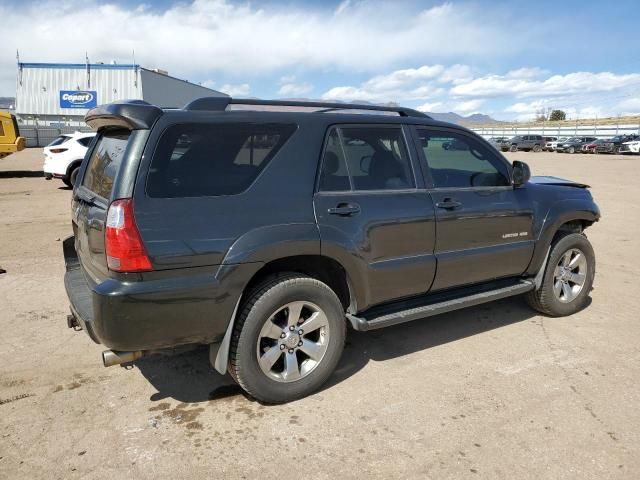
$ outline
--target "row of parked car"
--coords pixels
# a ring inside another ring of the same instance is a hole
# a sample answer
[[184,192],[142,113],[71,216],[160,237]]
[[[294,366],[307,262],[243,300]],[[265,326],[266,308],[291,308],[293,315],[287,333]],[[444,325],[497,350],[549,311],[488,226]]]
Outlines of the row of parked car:
[[503,151],[532,151],[536,152],[545,151],[551,151],[569,153],[585,153],[640,154],[640,135],[618,135],[611,138],[598,138],[594,136],[557,137],[537,135],[518,135],[513,137],[490,137],[489,142],[497,149]]

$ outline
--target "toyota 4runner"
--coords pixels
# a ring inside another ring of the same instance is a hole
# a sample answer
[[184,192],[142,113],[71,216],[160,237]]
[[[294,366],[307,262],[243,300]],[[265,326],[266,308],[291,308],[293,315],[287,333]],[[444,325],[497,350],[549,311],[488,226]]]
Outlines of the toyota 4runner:
[[339,362],[348,326],[359,331],[377,329],[523,293],[534,308],[550,316],[566,316],[586,307],[595,272],[595,256],[583,230],[599,219],[599,211],[586,185],[552,177],[531,177],[525,162],[510,162],[479,136],[460,126],[440,122],[412,109],[343,104],[203,98],[180,109],[164,110],[140,101],[109,104],[89,111],[85,120],[97,133],[78,174],[71,205],[74,235],[64,241],[65,285],[72,308],[67,325],[82,330],[109,349],[102,353],[105,366],[131,362],[142,356],[193,344],[209,344],[211,364],[221,374],[228,372],[251,395],[265,402],[286,402],[312,393],[328,379]]

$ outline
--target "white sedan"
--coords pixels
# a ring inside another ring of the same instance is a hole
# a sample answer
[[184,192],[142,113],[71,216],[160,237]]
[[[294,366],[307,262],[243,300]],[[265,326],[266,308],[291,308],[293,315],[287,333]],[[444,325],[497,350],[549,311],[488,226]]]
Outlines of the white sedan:
[[635,140],[634,140],[622,143],[622,144],[619,150],[619,153],[624,154],[640,154],[640,138]]
[[43,149],[44,157],[44,164],[43,168],[46,179],[57,178],[61,179],[66,185],[73,187],[77,177],[81,163],[87,151],[89,145],[95,136],[95,132],[76,132],[72,134],[63,134],[58,137]]

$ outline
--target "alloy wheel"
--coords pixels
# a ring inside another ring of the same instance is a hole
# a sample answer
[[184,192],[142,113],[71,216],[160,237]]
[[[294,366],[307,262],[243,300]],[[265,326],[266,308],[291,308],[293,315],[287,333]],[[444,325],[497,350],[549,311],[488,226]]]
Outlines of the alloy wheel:
[[569,303],[577,298],[581,292],[585,283],[587,275],[587,260],[585,254],[577,248],[573,248],[564,253],[555,268],[553,280],[554,282],[553,290],[556,297],[560,302]]
[[319,306],[311,302],[305,301],[295,301],[281,307],[268,318],[261,329],[257,342],[257,357],[260,368],[265,375],[271,379],[280,382],[290,382],[299,380],[306,377],[320,364],[326,353],[330,337],[329,322],[326,315]]

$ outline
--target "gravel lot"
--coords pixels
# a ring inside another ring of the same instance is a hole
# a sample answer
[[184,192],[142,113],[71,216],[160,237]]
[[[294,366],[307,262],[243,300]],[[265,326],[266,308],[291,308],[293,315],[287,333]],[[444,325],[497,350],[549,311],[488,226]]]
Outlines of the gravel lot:
[[297,402],[280,406],[264,406],[240,394],[228,377],[220,377],[209,367],[206,349],[171,357],[151,357],[140,360],[131,369],[101,367],[100,346],[66,327],[67,303],[64,291],[61,240],[70,234],[69,192],[59,180],[47,182],[41,176],[41,151],[33,148],[0,161],[0,266],[8,271],[0,276],[0,478],[256,478],[518,478],[640,478],[640,316],[638,312],[640,256],[640,157],[511,153],[510,158],[528,161],[534,174],[550,174],[590,183],[604,218],[587,232],[596,249],[598,271],[590,307],[569,318],[553,319],[537,315],[519,298],[506,300],[371,333],[351,333],[339,370],[322,392]]

